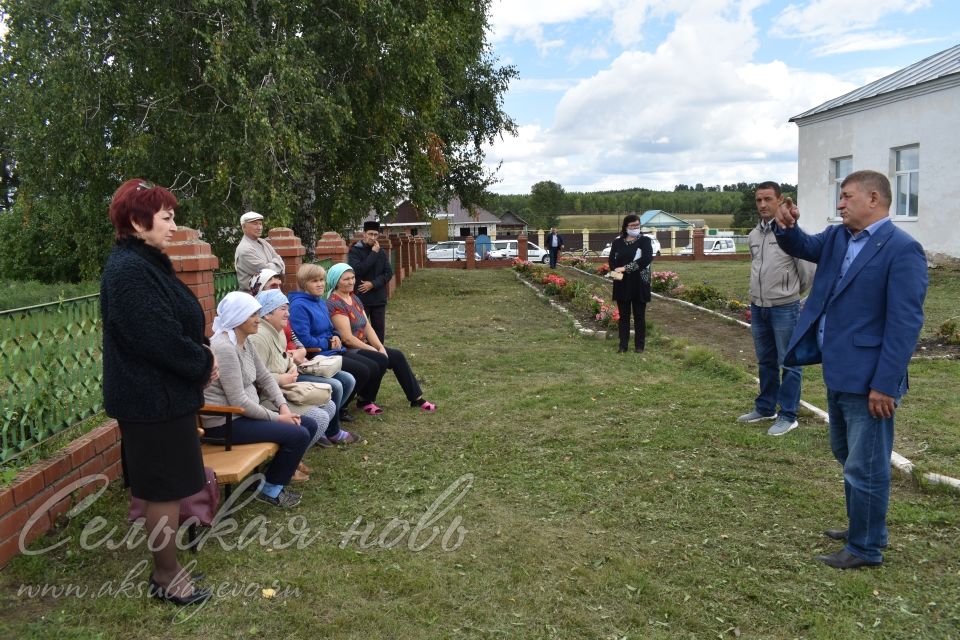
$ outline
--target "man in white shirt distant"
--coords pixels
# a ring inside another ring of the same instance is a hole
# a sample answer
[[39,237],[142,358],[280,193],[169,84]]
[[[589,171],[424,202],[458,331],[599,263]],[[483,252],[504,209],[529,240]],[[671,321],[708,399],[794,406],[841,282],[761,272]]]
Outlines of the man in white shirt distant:
[[241,216],[240,223],[244,234],[237,246],[235,252],[235,269],[239,285],[244,291],[251,278],[263,269],[268,268],[282,275],[285,267],[283,260],[272,246],[260,237],[263,231],[263,215],[253,211],[248,211]]

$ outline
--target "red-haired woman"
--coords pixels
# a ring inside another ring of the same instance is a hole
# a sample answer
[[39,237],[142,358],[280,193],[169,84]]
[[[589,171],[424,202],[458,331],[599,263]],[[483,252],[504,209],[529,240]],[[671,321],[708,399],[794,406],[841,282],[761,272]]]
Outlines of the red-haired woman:
[[157,532],[151,547],[154,563],[148,591],[154,597],[180,605],[203,603],[212,592],[197,588],[178,560],[176,541],[181,499],[201,491],[205,478],[196,426],[196,413],[204,401],[203,389],[219,376],[216,360],[206,344],[204,313],[195,296],[176,276],[170,261],[161,251],[176,230],[175,215],[178,200],[167,190],[137,178],[123,183],[114,194],[108,214],[116,230],[116,243],[107,260],[101,280],[100,304],[103,328],[103,384],[104,404],[107,414],[117,419],[121,433],[124,476],[133,495],[146,501],[146,525],[148,533]]

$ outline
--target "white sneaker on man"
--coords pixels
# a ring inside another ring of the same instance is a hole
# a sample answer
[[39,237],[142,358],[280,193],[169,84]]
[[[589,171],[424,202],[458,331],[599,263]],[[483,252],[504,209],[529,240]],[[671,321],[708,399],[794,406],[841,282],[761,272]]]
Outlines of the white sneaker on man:
[[762,414],[755,410],[742,415],[737,418],[737,422],[746,423],[753,423],[765,420],[773,420],[777,418],[777,414],[766,415]]
[[798,421],[781,417],[777,417],[777,419],[767,432],[768,435],[775,436],[783,435],[798,427]]

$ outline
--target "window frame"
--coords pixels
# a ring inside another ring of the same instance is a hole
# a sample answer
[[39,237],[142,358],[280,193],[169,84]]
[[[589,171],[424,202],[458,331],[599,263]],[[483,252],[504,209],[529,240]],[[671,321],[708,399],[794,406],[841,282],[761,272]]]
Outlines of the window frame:
[[[920,175],[919,143],[891,148],[891,162],[894,176],[891,185],[893,194],[892,215],[895,219],[903,221],[914,221],[919,219],[919,179]],[[916,150],[916,168],[910,169],[900,169],[901,152]],[[901,177],[907,177],[907,213],[900,213],[900,183]],[[911,212],[910,206],[911,200],[910,195],[912,186],[916,186],[916,210]]]
[[[837,207],[839,203],[841,194],[841,185],[844,179],[854,171],[853,166],[853,154],[844,156],[838,156],[830,159],[829,176],[830,182],[832,187],[831,192],[831,212],[828,216],[828,221],[834,222],[841,221],[842,217],[837,212]],[[843,175],[839,175],[839,164],[844,161],[849,161],[849,171]]]

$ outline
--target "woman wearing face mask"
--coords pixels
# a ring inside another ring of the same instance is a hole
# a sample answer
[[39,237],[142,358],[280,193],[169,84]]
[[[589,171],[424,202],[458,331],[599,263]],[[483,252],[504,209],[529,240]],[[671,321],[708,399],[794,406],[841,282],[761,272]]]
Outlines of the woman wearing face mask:
[[612,243],[609,258],[610,273],[621,273],[621,279],[614,279],[612,297],[617,303],[619,315],[619,344],[618,353],[626,353],[629,343],[631,310],[635,319],[635,352],[643,352],[645,347],[645,306],[651,299],[650,272],[649,267],[653,258],[652,245],[650,239],[642,234],[640,220],[636,214],[630,214],[624,217],[620,234]]

